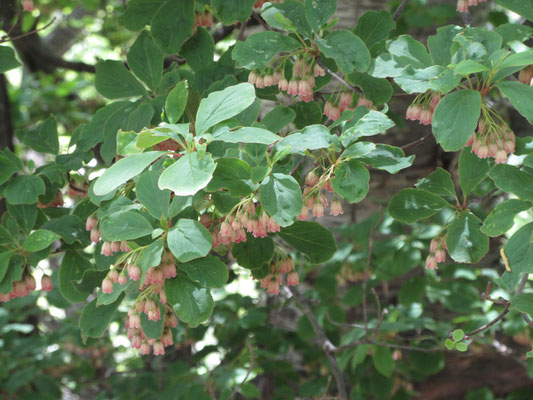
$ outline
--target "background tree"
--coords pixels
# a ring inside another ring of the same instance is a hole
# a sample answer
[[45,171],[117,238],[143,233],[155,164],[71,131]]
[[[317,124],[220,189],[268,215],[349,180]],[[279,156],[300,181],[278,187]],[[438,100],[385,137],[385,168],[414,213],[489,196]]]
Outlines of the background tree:
[[434,1],[368,2],[307,1],[131,0],[127,2],[35,2],[1,2],[3,32],[0,48],[0,265],[1,393],[4,398],[228,398],[525,399],[531,397],[530,329],[533,299],[528,277],[533,268],[531,253],[531,130],[533,89],[532,10],[528,2]]

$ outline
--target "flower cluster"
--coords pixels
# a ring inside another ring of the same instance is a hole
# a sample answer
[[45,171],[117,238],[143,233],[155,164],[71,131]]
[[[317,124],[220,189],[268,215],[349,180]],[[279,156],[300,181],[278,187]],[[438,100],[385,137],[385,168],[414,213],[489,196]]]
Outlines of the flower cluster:
[[355,107],[352,107],[353,97],[351,93],[347,92],[340,92],[325,103],[324,110],[323,114],[333,121],[337,120],[341,116],[342,112],[348,109],[353,110],[361,106],[365,107],[370,109],[374,107],[372,102],[363,95],[360,95],[358,99]]
[[[36,289],[36,281],[33,275],[27,274],[23,280],[13,282],[12,289],[9,293],[6,294],[0,293],[0,303],[9,301],[14,298],[19,297],[23,297],[28,296],[30,292]],[[41,281],[41,291],[51,291],[53,287],[51,278],[47,275],[43,275]]]
[[196,13],[195,18],[195,26],[204,27],[208,27],[208,28],[212,27],[213,23],[213,19],[212,14],[208,11],[206,11],[202,13]]
[[530,65],[520,71],[518,78],[519,81],[523,83],[528,85],[533,86],[533,65]]
[[489,157],[494,158],[496,163],[506,163],[509,154],[514,153],[516,142],[515,134],[502,119],[498,124],[491,118],[485,118],[481,117],[479,120],[477,130],[470,138],[466,145],[472,147],[472,152],[482,159]]
[[420,121],[420,124],[427,125],[431,124],[434,111],[441,99],[441,94],[434,92],[430,92],[425,94],[419,95],[408,108],[406,114],[406,119],[414,121]]
[[246,242],[246,231],[256,237],[264,238],[270,233],[280,232],[280,228],[279,224],[265,212],[256,213],[256,208],[253,201],[249,201],[237,210],[235,214],[227,216],[221,224],[218,232],[216,229],[212,232],[213,242],[213,246],[216,247],[221,244],[227,245],[231,243]]
[[[321,189],[333,193],[332,183],[330,179],[326,179],[315,174],[312,170],[306,177],[305,181],[305,185],[303,193],[304,200],[304,204],[300,213],[297,218],[302,221],[309,219],[309,212],[311,211],[313,217],[324,217],[324,209],[330,204]],[[336,216],[344,213],[341,202],[335,197],[330,206],[330,215]]]
[[161,320],[161,313],[159,305],[155,301],[146,299],[138,302],[136,306],[129,310],[125,323],[129,339],[133,348],[140,350],[140,353],[145,355],[150,354],[150,346],[152,346],[154,355],[165,355],[164,348],[173,345],[173,336],[171,328],[177,327],[177,318],[168,308],[165,314],[164,327],[161,337],[157,339],[149,338],[146,336],[141,326],[141,319],[140,314],[144,312],[147,316],[149,320],[156,321]]
[[299,96],[300,101],[309,102],[313,100],[313,90],[316,84],[315,77],[321,76],[325,76],[325,70],[313,59],[310,63],[303,57],[297,57],[294,63],[292,73],[292,78],[289,82],[284,75],[282,69],[270,70],[265,73],[259,73],[255,71],[250,72],[248,78],[248,82],[254,85],[258,88],[263,88],[277,85],[280,91],[284,91],[293,96]]
[[443,263],[446,259],[446,236],[438,236],[431,240],[430,247],[430,253],[427,257],[425,267],[427,269],[438,269],[438,263]]
[[458,0],[457,5],[457,11],[460,12],[468,12],[469,7],[472,7],[477,5],[480,3],[488,1],[486,0]]
[[268,294],[278,295],[280,286],[282,283],[282,275],[287,274],[286,282],[288,286],[294,286],[299,284],[299,278],[297,273],[294,268],[294,261],[290,255],[288,255],[271,264],[270,266],[271,272],[265,277],[260,280],[261,287],[267,290]]

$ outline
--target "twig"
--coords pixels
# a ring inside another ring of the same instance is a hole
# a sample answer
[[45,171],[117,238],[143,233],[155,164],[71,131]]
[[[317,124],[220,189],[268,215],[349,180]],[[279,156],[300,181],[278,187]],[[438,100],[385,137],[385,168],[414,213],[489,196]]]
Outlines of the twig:
[[70,188],[78,192],[87,194],[87,190],[83,189],[80,188],[74,185],[73,183],[69,172],[67,172],[67,178],[69,185]]
[[[35,29],[15,37],[10,37],[6,35],[0,39],[0,43],[4,43],[10,41],[14,41],[21,38],[28,36],[46,29],[54,23],[57,17],[53,17],[51,21],[44,26],[38,29]],[[13,25],[12,29],[16,25]]]
[[422,137],[401,147],[402,150],[406,150],[411,148],[420,146],[422,144],[433,135],[432,134],[431,132]]
[[246,374],[244,378],[240,383],[239,385],[235,386],[231,395],[230,398],[233,398],[240,389],[245,382],[247,381],[249,376],[255,367],[255,359],[253,351],[253,347],[248,339],[246,343],[250,357],[250,364]]
[[288,174],[292,176],[301,166],[305,161],[306,159],[307,158],[303,157],[302,158],[297,164],[291,171],[291,172]]
[[372,254],[373,250],[374,240],[374,236],[376,228],[380,225],[382,221],[384,216],[383,209],[380,209],[381,214],[380,218],[377,222],[371,229],[369,233],[369,240],[368,251],[365,270],[363,284],[363,315],[364,321],[365,337],[369,336],[368,335],[368,321],[367,298],[367,292],[368,276],[370,272],[370,267]]
[[239,28],[239,33],[237,39],[237,41],[243,41],[244,39],[245,31],[247,27],[247,23],[246,21],[242,23],[241,22],[240,30]]
[[355,87],[350,84],[344,79],[342,77],[331,70],[323,63],[321,59],[317,57],[316,60],[319,65],[328,73],[331,75],[343,85],[350,90],[359,94],[362,95],[363,93],[359,88]]
[[409,1],[410,0],[403,0],[393,14],[392,17],[393,20],[396,21],[407,5]]
[[386,308],[382,311],[380,300],[374,288],[372,288],[371,291],[373,294],[376,300],[377,306],[378,322],[374,330],[373,336],[373,340],[375,340],[378,334],[380,326],[382,325],[384,317],[388,312]]
[[466,333],[465,332],[465,336],[472,336],[477,334],[491,327],[497,323],[504,318],[504,317],[510,310],[510,303],[508,303],[505,307],[505,308],[496,318],[480,327],[470,332]]
[[381,347],[385,347],[395,349],[399,349],[411,351],[416,351],[428,353],[442,351],[446,350],[442,347],[427,348],[415,346],[398,344],[394,344],[383,342],[379,342],[372,340],[359,340],[361,341],[356,341],[349,344],[337,347],[336,351],[339,352],[355,347],[362,344],[369,344]]
[[327,383],[326,388],[322,397],[322,400],[325,400],[331,383],[331,376],[332,375],[328,376],[328,380]]
[[333,353],[337,350],[327,337],[323,329],[319,324],[315,316],[309,306],[296,288],[288,287],[288,289],[308,319],[327,358],[328,358],[336,383],[340,398],[343,400],[347,400],[349,399],[345,382],[344,377],[340,369],[336,359]]

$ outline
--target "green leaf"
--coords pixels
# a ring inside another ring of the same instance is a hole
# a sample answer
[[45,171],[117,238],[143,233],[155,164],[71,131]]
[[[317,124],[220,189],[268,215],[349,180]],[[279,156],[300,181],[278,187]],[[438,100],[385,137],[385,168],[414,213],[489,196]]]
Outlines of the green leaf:
[[499,189],[515,194],[518,197],[523,200],[533,201],[533,175],[527,172],[521,170],[517,167],[503,164],[499,164],[494,166],[489,175]]
[[183,44],[192,33],[195,20],[195,12],[194,8],[195,4],[193,0],[171,0],[165,2],[157,11],[153,17],[151,23],[151,32],[153,37],[165,54],[173,54],[179,52]]
[[422,69],[414,69],[412,66],[408,65],[394,78],[395,82],[407,93],[421,93],[427,91],[428,89],[432,89],[441,93],[446,93],[452,90],[460,83],[461,77],[459,76],[455,76],[451,70],[443,68],[442,66],[433,66]]
[[21,65],[16,58],[14,49],[6,46],[0,46],[0,73],[3,73],[7,71],[15,68]]
[[471,60],[462,60],[455,68],[455,75],[468,75],[481,72],[489,71],[489,68],[482,64],[478,62]]
[[468,196],[488,175],[491,168],[490,160],[486,159],[481,159],[471,152],[471,148],[464,148],[459,158],[459,175],[460,185],[463,192],[464,196]]
[[379,372],[383,375],[387,377],[391,377],[394,370],[394,361],[392,357],[392,353],[390,349],[386,347],[376,347],[375,350],[373,360],[374,365]]
[[290,134],[278,142],[275,147],[278,152],[286,146],[290,146],[290,153],[302,153],[308,150],[315,150],[329,147],[337,141],[337,136],[331,135],[328,128],[322,125],[309,125],[303,129],[303,131]]
[[161,175],[158,182],[160,189],[170,189],[178,196],[186,196],[193,195],[208,185],[211,179],[216,166],[211,155],[206,153],[201,160],[197,152],[186,154],[164,171]]
[[162,318],[156,321],[148,320],[148,316],[143,312],[140,313],[140,317],[141,327],[144,334],[147,338],[156,339],[160,339],[163,333],[165,322],[165,317],[163,317],[167,311],[165,307],[161,305],[156,303],[159,308],[160,306],[160,311]]
[[267,212],[280,226],[284,227],[292,224],[295,218],[301,211],[303,205],[302,194],[300,187],[297,181],[291,176],[279,173],[275,173],[264,179],[260,187],[260,197],[262,206]]
[[204,28],[197,28],[195,35],[190,38],[184,45],[180,53],[186,60],[189,66],[195,71],[200,71],[204,70],[213,62],[214,54],[214,43],[213,38],[209,32]]
[[253,85],[246,83],[242,83],[237,85],[229,87],[221,91],[213,92],[206,98],[201,100],[196,116],[196,134],[201,135],[213,126],[238,114],[243,111],[255,101],[255,91]]
[[124,293],[112,304],[99,306],[96,305],[97,299],[93,300],[84,307],[81,313],[79,324],[81,334],[84,339],[88,337],[98,337],[102,336],[110,322],[114,314],[124,297]]
[[372,110],[358,120],[355,125],[345,130],[340,137],[340,139],[343,143],[346,146],[354,140],[360,137],[367,136],[371,136],[383,133],[390,128],[394,126],[394,123],[382,112]]
[[341,156],[344,159],[358,158],[364,156],[373,151],[376,147],[375,143],[367,142],[355,142],[344,150]]
[[528,120],[530,124],[533,124],[533,109],[531,106],[531,100],[533,97],[533,87],[517,81],[502,81],[494,84],[511,103],[521,115],[522,115]]
[[292,104],[291,108],[296,112],[296,117],[294,123],[297,129],[302,129],[309,125],[318,124],[322,121],[322,111],[320,107],[317,102],[313,101],[307,103],[302,101]]
[[13,288],[13,282],[18,281],[22,279],[23,269],[23,265],[24,259],[19,255],[13,255],[10,259],[7,269],[4,273],[3,279],[0,282],[0,293],[7,294],[11,292]]
[[59,151],[59,145],[57,127],[57,123],[54,117],[52,116],[32,128],[17,130],[16,133],[17,138],[23,143],[30,147],[37,152],[46,153],[57,155]]
[[521,293],[520,295],[512,297],[510,300],[511,302],[511,308],[523,313],[526,313],[533,316],[533,293]]
[[145,94],[146,92],[143,86],[125,66],[121,61],[106,60],[104,61],[100,61],[96,64],[95,85],[97,91],[106,98],[112,99],[141,96]]
[[362,73],[355,71],[348,75],[349,81],[362,88],[365,97],[373,102],[374,105],[380,105],[386,103],[391,99],[393,92],[392,86],[387,79],[373,77],[367,73]]
[[419,180],[415,186],[419,189],[422,189],[432,193],[442,196],[456,196],[455,189],[453,181],[449,172],[439,167],[436,170],[426,177]]
[[37,218],[38,208],[34,205],[26,205],[22,204],[16,205],[7,203],[7,209],[10,215],[14,216],[16,218],[17,222],[24,232],[29,232],[34,226]]
[[236,67],[250,70],[255,69],[263,69],[279,52],[289,52],[302,46],[296,39],[278,32],[268,31],[251,34],[245,41],[238,41],[232,53],[232,57],[236,62]]
[[411,65],[413,68],[418,69],[429,67],[433,65],[431,58],[423,44],[417,41],[408,35],[401,35],[395,40],[389,43],[387,50],[400,62],[402,66]]
[[533,64],[533,51],[529,50],[530,51],[522,51],[524,52],[509,55],[502,63],[498,65],[498,68],[503,69],[501,68],[516,67],[524,67]]
[[250,16],[253,8],[254,0],[212,0],[211,2],[212,6],[216,8],[216,14],[219,20],[225,25],[231,25],[238,21],[243,21],[247,20]]
[[165,105],[165,111],[170,123],[172,124],[176,123],[180,119],[184,112],[186,107],[188,96],[188,87],[186,81],[182,81],[177,84],[175,88],[171,90],[167,97]]
[[128,65],[136,76],[144,82],[150,89],[154,90],[158,87],[161,80],[163,69],[163,63],[164,57],[162,52],[152,38],[147,30],[141,32],[129,50],[127,56]]
[[214,134],[211,140],[214,141],[222,141],[228,143],[248,143],[267,144],[271,144],[281,139],[281,137],[276,135],[269,131],[261,128],[249,127],[245,127],[240,129],[232,131],[222,131]]
[[199,258],[204,257],[208,254],[212,247],[212,238],[208,230],[201,224],[199,222],[188,219],[181,219],[168,231],[167,241],[169,249],[180,262],[187,262]]
[[120,129],[117,134],[117,155],[125,156],[142,153],[144,149],[137,147],[137,142],[138,136],[134,131],[129,132],[125,132]]
[[305,254],[311,263],[316,264],[328,261],[335,253],[337,249],[337,245],[332,233],[317,222],[297,221],[290,226],[281,229],[278,235],[286,242],[295,249]]
[[128,0],[126,12],[118,17],[119,24],[134,32],[140,30],[150,23],[151,19],[158,9],[166,0]]
[[451,62],[451,49],[453,41],[457,34],[463,30],[461,27],[453,25],[449,25],[443,27],[437,28],[437,34],[428,37],[428,46],[431,56],[434,61],[434,63],[443,66],[448,66]]
[[214,307],[214,302],[210,294],[210,290],[199,286],[184,276],[181,276],[165,281],[165,291],[168,304],[172,305],[177,314],[179,319],[193,327],[197,326],[208,319],[212,312]]
[[92,292],[93,288],[86,290],[75,285],[74,282],[78,282],[83,278],[84,272],[93,268],[92,263],[76,251],[66,251],[59,269],[59,288],[63,297],[69,301],[75,303],[83,302],[87,299],[88,295]]
[[270,236],[264,237],[266,238],[255,237],[248,233],[246,241],[234,244],[232,248],[232,256],[236,259],[239,266],[250,269],[254,269],[259,268],[271,261],[274,254],[274,242]]
[[370,55],[369,51],[362,40],[358,36],[347,30],[334,31],[317,40],[316,41],[320,50],[326,57],[334,59],[345,74],[350,74],[355,68],[360,72],[365,72],[368,68],[370,64]]
[[533,28],[525,25],[519,24],[509,23],[505,23],[495,28],[495,32],[497,32],[503,39],[503,44],[506,45],[511,42],[516,41],[523,42],[527,40],[532,36],[533,32]]
[[164,242],[162,238],[160,238],[151,243],[148,247],[143,250],[137,262],[138,265],[141,269],[142,273],[140,285],[144,284],[145,279],[147,271],[152,267],[160,265],[164,247]]
[[457,262],[464,263],[477,263],[484,257],[488,250],[489,246],[489,238],[481,232],[480,228],[481,222],[476,216],[469,212],[458,214],[449,227],[446,241],[448,252],[451,258]]
[[[271,3],[263,7],[261,11],[261,17],[271,26],[277,29],[286,30],[293,32],[295,31],[306,37],[312,37],[311,31],[311,27],[306,17],[306,7],[300,2],[296,0],[286,0],[280,3]],[[326,3],[331,0],[326,1],[321,1],[321,3]]]
[[359,161],[354,160],[350,160],[342,163],[334,169],[334,173],[335,177],[331,180],[335,192],[345,200],[350,203],[356,203],[362,201],[366,196],[369,190],[369,185],[370,175],[368,171]]
[[[381,144],[377,144],[375,148],[365,155],[361,157],[358,157],[358,161],[371,166],[377,169],[385,170],[391,174],[395,174],[401,170],[411,166],[416,155],[405,157],[404,151],[397,147]],[[352,147],[350,146],[346,151]]]
[[504,7],[522,16],[531,21],[533,21],[533,5],[531,2],[519,0],[496,0],[496,3],[503,7]]
[[22,170],[21,166],[19,161],[12,160],[10,157],[6,156],[0,154],[0,185],[4,184],[13,174]]
[[278,132],[293,121],[296,117],[296,113],[291,108],[284,106],[279,105],[270,111],[262,118],[261,123],[265,125],[268,130],[274,132]]
[[44,249],[60,238],[60,236],[54,232],[44,229],[40,229],[33,232],[24,240],[23,244],[23,248],[28,251],[32,252],[36,252]]
[[453,336],[453,340],[456,342],[462,341],[465,336],[465,335],[464,331],[460,329],[456,329],[455,331],[454,329],[452,336]]
[[390,13],[386,11],[378,11],[373,10],[365,12],[358,20],[356,26],[354,29],[354,33],[362,39],[368,48],[372,51],[375,45],[388,38],[390,32],[395,29],[396,25]]
[[158,185],[158,181],[162,171],[155,170],[153,171],[145,171],[140,177],[136,185],[136,192],[139,200],[153,217],[159,220],[163,216],[168,217],[168,213],[170,201],[170,190],[161,190]]
[[484,222],[481,231],[489,236],[494,237],[502,235],[513,227],[515,218],[518,213],[528,210],[532,207],[532,203],[516,199],[509,199],[497,205],[487,217]]
[[445,151],[456,151],[464,147],[474,132],[477,125],[481,110],[481,97],[479,92],[467,89],[450,93],[441,99],[434,112],[432,122],[433,132],[437,140]]
[[45,186],[43,180],[37,176],[33,175],[18,175],[8,182],[5,188],[4,193],[8,203],[15,204],[35,204],[37,201],[39,196],[45,193]]
[[113,289],[111,293],[104,293],[100,290],[97,297],[97,306],[112,304],[125,292],[126,295],[132,293],[135,289],[138,283],[128,278],[126,284],[122,285],[118,282],[113,283]]
[[0,281],[1,283],[6,274],[8,269],[10,260],[12,255],[12,251],[4,251],[0,252]]
[[456,343],[456,345],[455,346],[458,351],[462,352],[466,352],[468,348],[468,345],[464,342],[459,342],[461,343]]
[[401,191],[393,197],[389,203],[388,210],[392,217],[400,221],[410,224],[426,218],[430,217],[449,205],[445,200],[438,196],[424,190],[408,188]]
[[219,158],[217,162],[216,168],[212,179],[209,183],[206,188],[207,191],[214,192],[222,188],[228,189],[233,197],[244,197],[251,193],[256,187],[251,181],[251,167],[245,161],[235,158]]
[[337,0],[305,0],[305,16],[312,28],[315,32],[319,30],[334,14],[337,8]]
[[140,173],[149,165],[166,152],[159,151],[151,151],[143,153],[131,155],[121,159],[114,164],[108,169],[95,181],[93,191],[98,196],[102,196],[110,193],[123,184]]
[[127,211],[102,219],[99,225],[101,232],[103,238],[108,241],[116,241],[131,240],[151,234],[153,227],[147,219],[137,212],[133,211]]
[[203,258],[198,259],[185,263],[179,264],[179,269],[185,272],[190,279],[203,287],[212,288],[220,288],[227,282],[228,276],[228,271],[225,264],[217,258],[212,256],[208,256]]
[[455,341],[454,343],[451,339],[447,338],[445,342],[445,347],[449,350],[453,350],[455,347]]

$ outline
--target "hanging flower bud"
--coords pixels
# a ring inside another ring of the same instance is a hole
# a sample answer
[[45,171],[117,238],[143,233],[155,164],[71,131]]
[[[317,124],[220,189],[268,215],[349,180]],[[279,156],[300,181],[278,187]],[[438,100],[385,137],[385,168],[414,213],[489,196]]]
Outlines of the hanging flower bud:
[[280,79],[278,84],[279,90],[283,91],[287,91],[289,87],[289,83],[285,77],[280,78]]
[[111,248],[113,253],[120,251],[120,248],[121,242],[117,241],[113,241],[115,242],[112,242]]
[[330,207],[330,214],[334,216],[337,216],[343,214],[343,211],[342,204],[338,199],[334,199]]
[[98,223],[98,219],[92,216],[89,216],[86,221],[86,230],[89,231],[93,230],[97,225]]
[[468,5],[467,0],[458,0],[457,5],[457,11],[460,12],[468,12]]
[[140,347],[140,352],[141,354],[146,355],[150,354],[150,347],[149,345],[145,340]]
[[103,243],[101,249],[101,254],[105,256],[110,256],[113,254],[112,247],[112,243],[107,241]]
[[259,75],[256,79],[255,86],[258,88],[264,88],[264,77],[260,76]]
[[290,272],[287,277],[287,285],[290,286],[295,286],[299,284],[299,278],[297,272],[293,270],[293,271]]
[[165,353],[164,347],[161,341],[156,341],[153,346],[153,354],[157,356],[158,355],[164,355]]
[[290,95],[297,96],[298,94],[299,84],[297,80],[293,79],[289,82],[289,84],[287,92]]
[[90,234],[90,238],[93,243],[98,243],[98,242],[100,239],[100,232],[99,230],[94,228],[95,229],[92,229]]
[[165,322],[166,326],[174,328],[176,327],[178,322],[177,319],[173,313],[167,313],[166,315]]
[[319,179],[319,177],[313,172],[315,171],[312,171],[308,173],[305,180],[305,184],[312,187],[316,185],[318,183]]
[[128,270],[128,274],[130,278],[131,279],[135,281],[141,278],[141,270],[139,266],[135,265],[131,265]]
[[326,71],[317,63],[315,63],[313,69],[313,75],[316,77],[322,76],[322,77],[326,75]]
[[414,121],[416,121],[420,119],[422,111],[421,107],[417,104],[412,104],[408,107],[406,115],[406,119]]
[[434,255],[435,261],[435,262],[440,263],[444,262],[446,259],[446,251],[442,248],[440,248],[435,251],[435,257]]
[[44,291],[50,291],[54,288],[53,287],[52,279],[46,274],[42,276],[41,281],[41,290]]
[[267,290],[268,294],[274,295],[278,295],[279,294],[279,290],[280,284],[277,280],[271,280],[268,282],[268,286]]
[[420,122],[420,123],[424,125],[428,125],[431,124],[432,118],[432,112],[428,106],[424,107],[421,113]]
[[298,220],[303,221],[307,220],[309,216],[309,210],[307,206],[305,205],[304,204],[300,213],[297,217]]
[[495,163],[499,164],[508,162],[507,161],[507,152],[504,149],[498,150],[495,155]]
[[102,282],[102,292],[105,293],[112,293],[113,291],[113,283],[107,276]]
[[122,273],[119,275],[118,282],[120,285],[125,285],[127,282],[127,276],[123,273]]
[[130,252],[131,250],[128,246],[126,241],[121,241],[120,244],[120,251],[125,252]]
[[352,100],[352,94],[348,92],[342,92],[340,95],[339,106],[341,110],[342,111],[343,111],[349,108],[351,104]]
[[432,270],[438,269],[437,263],[433,254],[430,254],[426,259],[426,263],[425,268],[428,269],[434,269]]

